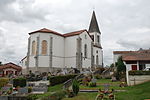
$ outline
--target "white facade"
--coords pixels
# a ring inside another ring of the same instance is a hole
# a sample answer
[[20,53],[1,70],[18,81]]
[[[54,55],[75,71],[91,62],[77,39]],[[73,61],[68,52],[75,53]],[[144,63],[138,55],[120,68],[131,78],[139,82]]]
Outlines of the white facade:
[[[90,32],[90,33],[86,30],[82,30],[65,34],[61,34],[45,28],[34,32],[29,33],[30,36],[28,42],[28,51],[26,59],[23,59],[22,61],[22,65],[27,67],[27,71],[31,70],[35,71],[46,72],[44,71],[49,72],[55,69],[61,69],[76,68],[80,70],[85,69],[90,69],[93,67],[102,67],[103,65],[103,52],[101,47],[101,43],[100,39],[101,35],[100,31],[96,32]],[[43,41],[45,41],[47,45],[46,44],[46,49],[45,54],[42,53],[43,47]],[[36,53],[33,53],[33,48],[35,45]],[[97,28],[98,28],[98,24],[96,23]],[[33,42],[35,42],[34,46],[33,47]],[[27,62],[27,64],[23,64],[26,62]],[[96,19],[95,14],[94,17]],[[93,23],[95,24],[95,20]],[[92,29],[92,27],[89,28]]]

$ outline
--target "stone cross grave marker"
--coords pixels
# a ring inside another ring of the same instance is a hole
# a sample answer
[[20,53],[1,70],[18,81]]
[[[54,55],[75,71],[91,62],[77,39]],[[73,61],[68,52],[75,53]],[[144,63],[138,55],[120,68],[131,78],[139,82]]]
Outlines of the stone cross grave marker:
[[19,94],[27,94],[28,92],[28,88],[26,87],[22,88],[19,88],[18,91]]

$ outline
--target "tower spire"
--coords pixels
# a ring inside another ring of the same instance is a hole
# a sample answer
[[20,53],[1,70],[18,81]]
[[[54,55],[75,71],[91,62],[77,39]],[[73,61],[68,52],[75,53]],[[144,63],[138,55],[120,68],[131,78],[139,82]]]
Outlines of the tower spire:
[[92,15],[92,16],[89,28],[88,32],[89,30],[90,34],[92,32],[96,32],[101,33],[99,29],[99,28],[96,17],[94,9]]

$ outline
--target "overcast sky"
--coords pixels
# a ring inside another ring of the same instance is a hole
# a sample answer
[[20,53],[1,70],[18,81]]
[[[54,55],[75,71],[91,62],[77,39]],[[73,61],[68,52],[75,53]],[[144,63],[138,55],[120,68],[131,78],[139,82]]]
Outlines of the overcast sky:
[[101,40],[104,53],[104,64],[109,65],[113,60],[113,56],[112,51],[117,50],[138,50],[139,48],[143,48],[147,49],[150,48],[150,0],[0,0],[0,59],[3,63],[8,62],[13,62],[18,63],[22,58],[26,56],[27,53],[28,33],[42,28],[46,28],[62,33],[66,33],[82,29],[88,29],[93,9],[95,10],[97,18],[101,33],[102,33]]

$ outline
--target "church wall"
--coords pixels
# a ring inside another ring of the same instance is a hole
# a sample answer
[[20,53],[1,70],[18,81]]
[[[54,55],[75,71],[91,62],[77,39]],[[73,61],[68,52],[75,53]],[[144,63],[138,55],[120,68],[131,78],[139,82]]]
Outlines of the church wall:
[[[86,31],[84,32],[83,33],[79,35],[82,40],[82,52],[83,56],[82,63],[82,68],[90,68],[91,66],[91,43],[92,41],[90,37],[87,33]],[[87,58],[85,58],[84,53],[84,47],[85,43],[87,46]]]
[[[37,44],[36,38],[39,36],[40,37],[39,40],[39,57],[38,55],[39,59],[39,67],[49,67],[49,58],[50,52],[49,54],[50,44],[50,37],[53,37],[53,45],[52,49],[53,53],[52,66],[53,67],[58,67],[63,68],[64,66],[64,37],[63,37],[56,35],[48,33],[38,33],[34,34],[31,34],[31,43],[35,40]],[[35,67],[35,60],[34,55],[31,55],[32,49],[32,45],[30,45],[30,59],[29,57],[30,61],[29,67]],[[47,41],[47,53],[48,54],[44,55],[41,54],[42,50],[42,41],[45,40]]]
[[38,32],[37,34],[31,34],[30,37],[31,37],[30,40],[31,38],[30,42],[31,40],[30,44],[31,42],[30,47],[30,53],[29,56],[30,54],[29,59],[29,67],[35,67],[35,55],[32,55],[32,43],[34,40],[37,44],[37,37],[39,36]]
[[[102,49],[98,48],[99,47],[94,47],[93,49],[94,61],[94,65],[96,65],[96,58],[97,54],[98,56],[99,62],[98,60],[99,63],[97,64],[102,65],[103,58],[103,54]],[[97,53],[97,51],[98,51],[98,52]]]
[[65,38],[65,66],[68,68],[72,68],[70,67],[75,68],[76,68],[76,54],[77,50],[76,52],[77,48],[77,40],[76,40],[78,37],[78,35],[74,36],[68,37]]

